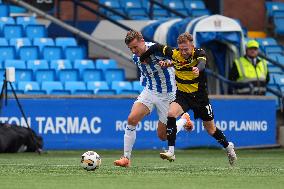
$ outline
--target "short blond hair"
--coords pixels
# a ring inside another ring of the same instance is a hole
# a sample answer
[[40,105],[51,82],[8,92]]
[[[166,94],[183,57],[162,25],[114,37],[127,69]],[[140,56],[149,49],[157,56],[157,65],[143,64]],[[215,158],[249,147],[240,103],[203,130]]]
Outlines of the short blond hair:
[[143,39],[143,34],[142,36],[141,32],[133,30],[129,30],[126,35],[125,40],[125,44],[127,45],[133,41],[135,39],[139,40]]
[[193,41],[193,38],[191,34],[187,32],[180,34],[177,39],[177,43],[180,44],[188,41],[191,42]]

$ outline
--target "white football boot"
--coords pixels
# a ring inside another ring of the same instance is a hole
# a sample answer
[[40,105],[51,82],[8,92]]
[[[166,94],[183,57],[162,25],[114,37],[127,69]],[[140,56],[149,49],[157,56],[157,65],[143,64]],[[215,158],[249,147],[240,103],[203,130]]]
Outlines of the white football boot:
[[232,167],[235,163],[237,159],[237,156],[234,149],[234,144],[231,142],[229,142],[229,144],[226,148],[226,150],[229,162]]
[[163,151],[165,152],[160,153],[160,157],[164,160],[165,159],[169,161],[169,162],[173,162],[175,160],[175,156],[174,153],[171,152],[167,150]]

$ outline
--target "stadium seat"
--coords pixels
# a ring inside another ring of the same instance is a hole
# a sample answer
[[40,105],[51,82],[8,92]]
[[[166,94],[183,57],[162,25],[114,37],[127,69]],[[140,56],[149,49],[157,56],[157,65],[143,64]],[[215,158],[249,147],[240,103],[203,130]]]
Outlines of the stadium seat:
[[105,72],[105,79],[109,84],[113,81],[124,81],[125,79],[125,74],[123,69],[107,69]]
[[27,61],[30,60],[34,60],[39,59],[39,48],[36,46],[22,46],[22,47],[18,49],[18,54],[20,59],[23,60]]
[[140,83],[140,81],[133,81],[132,83],[133,87],[133,91],[134,90],[141,92],[142,92],[144,88]]
[[102,89],[98,89],[100,90],[97,90],[95,94],[98,95],[103,95],[101,96],[110,95],[116,95],[116,91],[111,89],[104,89],[106,90]]
[[267,16],[269,18],[273,16],[273,12],[276,11],[284,10],[284,3],[282,2],[272,2],[266,1],[265,4]]
[[72,69],[72,65],[70,61],[70,60],[61,59],[59,60],[51,60],[50,64],[50,68],[56,70],[57,72],[61,70],[68,69]]
[[8,24],[4,26],[3,29],[3,36],[7,39],[18,38],[22,38],[24,36],[24,32],[23,27],[22,25],[16,25]]
[[23,46],[31,46],[32,43],[31,42],[28,38],[13,38],[11,39],[10,40],[10,44],[11,46],[15,46],[16,49],[18,49],[22,47]]
[[84,59],[86,58],[86,52],[84,48],[83,47],[75,46],[67,46],[65,49],[65,58],[72,61]]
[[120,95],[138,95],[141,93],[139,91],[135,90],[121,90],[119,94]]
[[63,57],[63,52],[61,47],[55,46],[45,46],[44,48],[43,46],[42,53],[42,58],[49,61],[60,59],[64,58]]
[[24,94],[31,95],[45,95],[48,93],[44,90],[29,90],[25,92],[24,93]]
[[86,82],[91,81],[102,81],[103,79],[103,71],[100,69],[85,69],[82,73],[82,80]]
[[0,4],[0,17],[8,17],[10,13],[9,6],[4,4]]
[[116,93],[119,94],[121,94],[119,93],[123,90],[132,90],[132,86],[130,82],[126,81],[113,81],[111,84],[111,89],[116,90]]
[[191,16],[194,17],[198,17],[206,15],[210,15],[210,11],[206,9],[195,9],[191,11]]
[[70,90],[72,94],[77,90],[86,90],[86,87],[85,82],[79,81],[66,81],[64,87],[65,85],[65,90]]
[[268,55],[273,53],[277,53],[281,54],[283,51],[283,50],[282,46],[278,45],[276,46],[265,46],[264,48],[264,52]]
[[117,64],[116,60],[112,59],[97,59],[96,62],[96,68],[98,69],[102,69],[104,72],[106,69],[113,68],[117,68]]
[[15,74],[16,81],[32,81],[33,79],[33,71],[30,69],[16,69]]
[[185,8],[186,8],[190,10],[197,9],[206,9],[205,5],[203,1],[193,0],[184,0],[184,4]]
[[278,55],[277,58],[278,62],[284,66],[284,55]]
[[21,90],[26,91],[24,92],[31,90],[40,90],[39,84],[37,82],[33,81],[19,81],[18,84],[18,89]]
[[0,38],[0,46],[8,46],[9,44],[7,40],[5,39],[7,38]]
[[55,45],[58,46],[62,47],[62,49],[65,49],[65,47],[70,46],[77,46],[77,42],[75,38],[71,37],[59,37],[55,39]]
[[46,60],[30,60],[28,61],[27,62],[27,67],[28,69],[32,69],[34,72],[39,69],[47,69],[49,68],[48,63]]
[[269,65],[268,68],[269,72],[272,73],[279,73],[279,74],[283,72],[281,68],[273,65]]
[[46,28],[44,25],[28,25],[27,27],[26,25],[25,31],[26,37],[30,38],[28,39],[41,38],[45,38],[47,37],[47,33]]
[[284,35],[284,17],[274,17],[273,22],[274,22],[275,30],[274,28],[274,33],[277,35]]
[[59,81],[44,81],[43,83],[42,81],[41,89],[47,91],[47,94],[49,94],[54,90],[63,90],[63,86],[61,82]]
[[25,27],[28,25],[36,25],[37,23],[36,18],[32,16],[28,17],[24,17],[20,16],[21,17],[16,17],[16,24],[21,25],[23,25]]
[[87,82],[87,89],[89,90],[93,90],[95,94],[98,90],[108,90],[109,88],[108,84],[106,83],[108,82],[102,81],[91,81]]
[[54,81],[55,79],[55,70],[49,69],[38,69],[35,73],[35,77],[36,81],[42,83],[40,82],[49,81]]
[[21,60],[5,60],[4,62],[4,66],[3,66],[4,68],[11,67],[15,67],[15,69],[26,69],[26,66],[25,61]]
[[5,60],[14,59],[16,58],[16,54],[15,49],[13,46],[0,46],[0,62],[1,62]]
[[9,24],[13,25],[14,23],[15,25],[15,22],[13,18],[11,17],[1,17],[0,15],[0,31],[2,31],[4,25]]
[[78,69],[82,75],[82,72],[86,69],[94,69],[95,67],[95,65],[93,61],[91,60],[75,60],[74,63],[74,69]]
[[93,95],[94,93],[94,91],[92,90],[77,90],[75,91],[74,91],[73,95]]
[[34,38],[33,43],[33,45],[38,46],[40,51],[41,52],[44,46],[54,46],[55,44],[52,38]]
[[53,89],[50,93],[50,95],[71,95],[71,91],[70,90],[66,90],[62,89],[63,90],[56,89],[54,91]]
[[276,84],[280,86],[284,86],[284,75],[282,74],[276,74],[274,75],[275,83]]
[[58,73],[59,80],[62,82],[71,81],[78,81],[79,79],[79,74],[78,70],[74,69],[63,69],[65,70],[60,70]]

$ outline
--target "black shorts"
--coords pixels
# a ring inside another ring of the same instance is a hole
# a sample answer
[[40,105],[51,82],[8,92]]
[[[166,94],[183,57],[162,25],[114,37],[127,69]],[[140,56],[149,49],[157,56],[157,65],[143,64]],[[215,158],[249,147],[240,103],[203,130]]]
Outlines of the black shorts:
[[214,119],[214,116],[212,107],[209,101],[209,100],[208,96],[206,92],[205,93],[191,94],[187,93],[177,90],[176,95],[176,99],[173,101],[179,104],[182,108],[184,112],[188,112],[190,109],[193,110],[195,119],[199,118],[203,120],[204,121],[210,121]]

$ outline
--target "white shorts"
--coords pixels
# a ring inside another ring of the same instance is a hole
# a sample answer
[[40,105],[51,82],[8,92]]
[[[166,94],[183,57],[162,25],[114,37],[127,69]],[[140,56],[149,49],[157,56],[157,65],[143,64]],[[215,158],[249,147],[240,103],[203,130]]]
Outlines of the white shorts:
[[146,88],[144,88],[144,89],[138,97],[136,101],[134,103],[139,102],[147,106],[151,113],[154,107],[158,108],[157,109],[157,112],[159,119],[162,123],[167,124],[167,119],[169,107],[170,103],[174,101],[175,99],[175,92],[165,93],[155,93],[152,91]]

